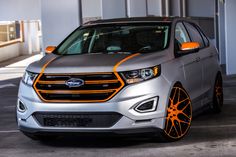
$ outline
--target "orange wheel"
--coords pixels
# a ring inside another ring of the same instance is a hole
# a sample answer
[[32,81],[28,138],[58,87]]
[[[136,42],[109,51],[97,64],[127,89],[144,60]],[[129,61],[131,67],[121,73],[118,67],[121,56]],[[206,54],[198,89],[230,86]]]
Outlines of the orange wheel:
[[223,87],[222,83],[223,84],[221,75],[218,75],[216,79],[214,88],[213,103],[213,110],[218,113],[222,111],[221,110],[223,105]]
[[186,91],[181,87],[179,86],[173,87],[171,94],[169,98],[169,102],[167,110],[166,118],[165,122],[164,135],[168,140],[169,141],[175,141],[180,139],[186,135],[191,125],[192,117],[192,107],[190,98]]

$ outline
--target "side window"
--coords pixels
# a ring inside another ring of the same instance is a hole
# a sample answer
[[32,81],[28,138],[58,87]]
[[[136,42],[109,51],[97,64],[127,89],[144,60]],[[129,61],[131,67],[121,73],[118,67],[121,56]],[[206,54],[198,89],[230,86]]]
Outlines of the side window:
[[183,24],[184,23],[177,23],[175,30],[175,50],[177,53],[180,49],[181,44],[185,42],[190,42],[190,39],[188,34]]
[[187,31],[188,31],[191,38],[193,42],[198,42],[200,44],[200,48],[204,48],[205,46],[204,42],[201,35],[196,27],[192,24],[185,22],[184,23],[185,27],[186,26]]
[[200,33],[202,37],[205,44],[205,46],[209,46],[209,41],[205,34],[203,32],[200,28],[201,27],[195,26],[199,29],[198,30]]

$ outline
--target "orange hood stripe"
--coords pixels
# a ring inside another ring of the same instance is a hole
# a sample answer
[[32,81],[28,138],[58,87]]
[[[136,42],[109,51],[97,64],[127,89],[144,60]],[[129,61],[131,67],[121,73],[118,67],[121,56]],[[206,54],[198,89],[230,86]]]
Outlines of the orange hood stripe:
[[36,85],[39,80],[43,74],[47,66],[58,57],[54,57],[51,59],[46,63],[44,65],[42,68],[40,73],[36,80],[34,82],[33,86],[37,94],[41,99],[41,100],[45,101],[45,100],[40,94],[36,87]]
[[116,76],[120,82],[121,84],[120,88],[116,90],[116,91],[111,97],[111,98],[121,90],[125,85],[124,81],[123,80],[120,76],[117,71],[117,69],[121,64],[134,57],[140,55],[140,53],[136,53],[136,54],[131,55],[125,58],[119,62],[114,66],[113,71]]
[[113,69],[114,72],[117,72],[118,65],[119,67],[121,64],[134,57],[140,55],[140,53],[136,53],[136,54],[131,55],[125,58],[116,64]]

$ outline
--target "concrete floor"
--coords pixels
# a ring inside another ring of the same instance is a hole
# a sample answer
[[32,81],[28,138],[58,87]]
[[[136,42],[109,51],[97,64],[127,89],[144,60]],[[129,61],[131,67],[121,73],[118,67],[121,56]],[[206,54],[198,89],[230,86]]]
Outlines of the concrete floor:
[[37,141],[33,141],[21,134],[17,129],[15,121],[15,102],[16,104],[18,86],[24,67],[19,68],[16,64],[11,74],[6,72],[6,68],[0,68],[0,139],[0,157],[33,157],[63,156],[70,157],[74,156],[79,157],[112,157],[170,157],[174,156],[189,157],[236,157],[236,95],[234,94],[236,91],[236,77],[224,77],[224,84],[225,102],[223,112],[220,114],[214,114],[207,112],[195,118],[189,133],[183,140],[171,143],[158,143],[149,138],[143,137],[85,137],[68,137],[57,139],[59,140],[44,143]]

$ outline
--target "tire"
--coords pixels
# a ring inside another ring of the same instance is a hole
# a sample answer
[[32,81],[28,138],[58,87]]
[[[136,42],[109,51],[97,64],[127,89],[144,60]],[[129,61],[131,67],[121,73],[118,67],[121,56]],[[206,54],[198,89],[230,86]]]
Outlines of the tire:
[[172,142],[177,141],[183,138],[188,132],[190,128],[192,120],[192,106],[191,101],[189,96],[185,90],[181,85],[175,85],[173,88],[169,97],[169,101],[167,109],[167,111],[165,119],[165,126],[163,130],[161,130],[160,135],[159,137],[162,142]]
[[218,74],[215,80],[214,89],[213,95],[212,108],[213,112],[218,113],[220,113],[222,111],[223,103],[223,98],[224,100],[223,93],[223,83],[221,74]]
[[45,142],[54,140],[58,138],[57,136],[51,135],[42,135],[26,132],[22,131],[23,134],[29,138],[36,141],[44,141]]

